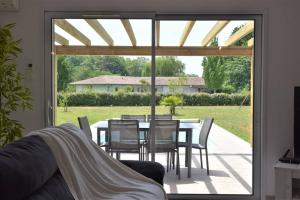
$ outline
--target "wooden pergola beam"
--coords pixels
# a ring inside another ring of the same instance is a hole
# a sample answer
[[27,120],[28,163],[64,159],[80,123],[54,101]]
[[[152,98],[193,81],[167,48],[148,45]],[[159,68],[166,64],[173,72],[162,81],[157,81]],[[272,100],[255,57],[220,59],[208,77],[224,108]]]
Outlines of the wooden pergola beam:
[[129,20],[127,19],[121,19],[121,21],[131,41],[132,45],[132,46],[136,46],[136,39],[131,25]]
[[243,27],[233,34],[230,38],[225,41],[224,46],[228,46],[232,45],[239,40],[250,33],[254,31],[254,21],[249,21],[251,22],[246,23]]
[[188,21],[186,24],[180,39],[179,45],[181,48],[184,44],[194,25],[196,21]]
[[[244,47],[156,47],[156,55],[161,56],[173,55],[174,56],[252,56],[252,48]],[[133,55],[138,56],[143,55],[147,56],[151,55],[151,47],[147,46],[132,47],[124,46],[116,46],[112,47],[102,46],[55,46],[55,53],[58,55]]]
[[156,46],[159,47],[160,45],[160,21],[156,21],[155,24],[156,22],[156,28],[155,26],[156,34]]
[[64,46],[67,45],[69,45],[69,40],[68,40],[59,34],[57,33],[55,33],[55,42],[56,42]]
[[98,21],[97,19],[85,19],[85,20],[97,33],[109,46],[113,46],[114,45],[114,41],[113,40],[104,28]]
[[92,45],[91,44],[91,43],[90,39],[89,39],[77,29],[74,26],[64,19],[55,19],[55,24],[71,35],[78,40],[84,44],[88,46]]
[[218,21],[211,29],[207,34],[202,41],[201,45],[203,46],[207,46],[212,40],[212,39],[216,37],[216,35],[231,21]]
[[247,43],[248,45],[248,47],[253,47],[254,45],[254,38],[250,38],[252,39],[249,39]]

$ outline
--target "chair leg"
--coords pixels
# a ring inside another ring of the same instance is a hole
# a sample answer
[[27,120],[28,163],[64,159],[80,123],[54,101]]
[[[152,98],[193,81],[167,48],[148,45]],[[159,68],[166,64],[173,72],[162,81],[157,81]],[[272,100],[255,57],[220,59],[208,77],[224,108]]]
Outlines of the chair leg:
[[139,160],[142,160],[142,152],[141,151],[143,150],[139,149]]
[[167,152],[167,173],[169,170],[169,152]]
[[202,149],[199,149],[200,153],[200,158],[201,168],[203,168],[202,154]]
[[207,149],[205,149],[206,151],[206,159],[207,171],[207,175],[209,175],[209,164],[208,157],[208,153]]
[[168,163],[169,161],[169,169],[171,172],[172,166],[172,152],[170,152],[170,155]]
[[175,169],[175,152],[172,153],[172,158],[173,170]]
[[144,157],[145,150],[144,143],[141,148],[142,154],[142,160],[146,159]]
[[[177,170],[179,181],[181,179],[180,168],[180,161],[179,156],[179,152],[177,149]],[[174,153],[175,153],[175,152],[174,151]]]
[[145,153],[146,155],[145,156],[147,161],[149,161],[149,152],[148,148],[145,149]]
[[188,165],[188,155],[187,157],[188,153],[188,148],[186,147],[184,147],[185,151],[185,167],[189,166]]

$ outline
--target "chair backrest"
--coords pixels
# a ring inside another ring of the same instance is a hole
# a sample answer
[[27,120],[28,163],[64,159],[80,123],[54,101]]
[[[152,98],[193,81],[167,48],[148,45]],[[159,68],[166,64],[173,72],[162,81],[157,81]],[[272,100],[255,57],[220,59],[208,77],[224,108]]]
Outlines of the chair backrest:
[[[155,120],[172,120],[172,115],[168,114],[165,114],[161,115],[155,115]],[[147,115],[147,121],[150,122],[151,120],[151,115]]]
[[86,134],[88,138],[92,139],[92,134],[89,123],[87,116],[82,116],[84,117],[78,117],[78,122],[81,130]]
[[109,147],[110,149],[121,150],[131,150],[136,149],[134,150],[139,150],[140,146],[140,140],[138,131],[139,127],[139,123],[138,120],[109,120],[108,123]]
[[124,120],[138,120],[140,122],[146,122],[146,115],[121,115],[121,119]]
[[200,119],[180,119],[180,123],[200,123]]
[[208,136],[210,132],[214,119],[212,118],[205,118],[201,129],[200,131],[199,140],[199,144],[205,147],[206,149],[207,145],[207,142]]
[[178,147],[178,136],[179,124],[179,120],[155,120],[154,137],[155,135],[155,148],[157,152],[161,151],[160,152],[172,150]]

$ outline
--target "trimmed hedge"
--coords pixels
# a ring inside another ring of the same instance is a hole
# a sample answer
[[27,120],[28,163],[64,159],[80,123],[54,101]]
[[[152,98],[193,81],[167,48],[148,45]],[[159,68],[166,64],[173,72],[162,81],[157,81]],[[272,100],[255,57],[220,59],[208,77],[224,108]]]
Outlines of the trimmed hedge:
[[[148,93],[68,93],[68,106],[149,106],[151,102],[151,95]],[[205,106],[242,105],[250,105],[250,95],[235,94],[215,93],[216,94],[202,93],[198,93],[196,94],[183,94],[184,104],[182,105],[189,106]],[[159,105],[160,100],[164,97],[170,95],[158,94],[156,100],[156,105]],[[63,95],[59,93],[58,96],[58,105],[60,105],[59,102],[63,99]]]

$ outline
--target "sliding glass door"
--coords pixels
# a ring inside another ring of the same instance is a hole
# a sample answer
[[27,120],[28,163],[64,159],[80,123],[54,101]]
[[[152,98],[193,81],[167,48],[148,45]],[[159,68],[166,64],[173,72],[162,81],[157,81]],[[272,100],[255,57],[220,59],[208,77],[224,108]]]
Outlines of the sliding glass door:
[[[251,62],[253,57],[252,46],[248,42],[253,40],[254,34],[254,21],[250,19],[242,20],[232,20],[225,18],[221,20],[215,20],[198,18],[166,19],[156,20],[156,94],[158,101],[155,113],[172,115],[172,119],[179,120],[181,125],[195,124],[199,122],[200,126],[193,129],[191,133],[184,131],[179,131],[179,156],[182,173],[185,183],[180,180],[176,181],[176,174],[169,173],[165,180],[165,188],[168,193],[191,194],[252,194],[252,182],[253,156],[252,141],[253,107],[251,102],[253,97],[251,87],[253,83],[251,76],[252,67]],[[206,138],[203,138],[205,133],[201,129],[210,118],[214,121]],[[189,154],[188,143],[190,139],[192,143],[192,149]],[[243,32],[244,36],[237,36]],[[227,186],[223,187],[225,182]]]
[[[260,140],[260,86],[261,54],[260,49],[261,41],[260,16],[182,15],[160,15],[140,13],[103,13],[50,13],[45,15],[45,100],[46,125],[57,125],[68,122],[76,124],[78,116],[87,116],[90,123],[94,141],[100,144],[106,140],[104,131],[97,131],[99,124],[110,119],[121,119],[125,116],[144,116],[144,120],[147,125],[151,124],[150,131],[140,131],[140,138],[149,148],[142,151],[151,152],[144,157],[160,163],[166,168],[164,187],[171,199],[209,198],[252,199],[258,196],[259,181],[257,176],[259,172]],[[179,120],[178,150],[179,165],[176,155],[156,152],[154,131],[155,119],[160,116],[168,116],[171,120]],[[123,153],[119,158],[137,160],[139,155]],[[203,137],[206,124],[209,119],[213,120],[207,137]],[[178,179],[176,167],[180,169],[182,179]]]

